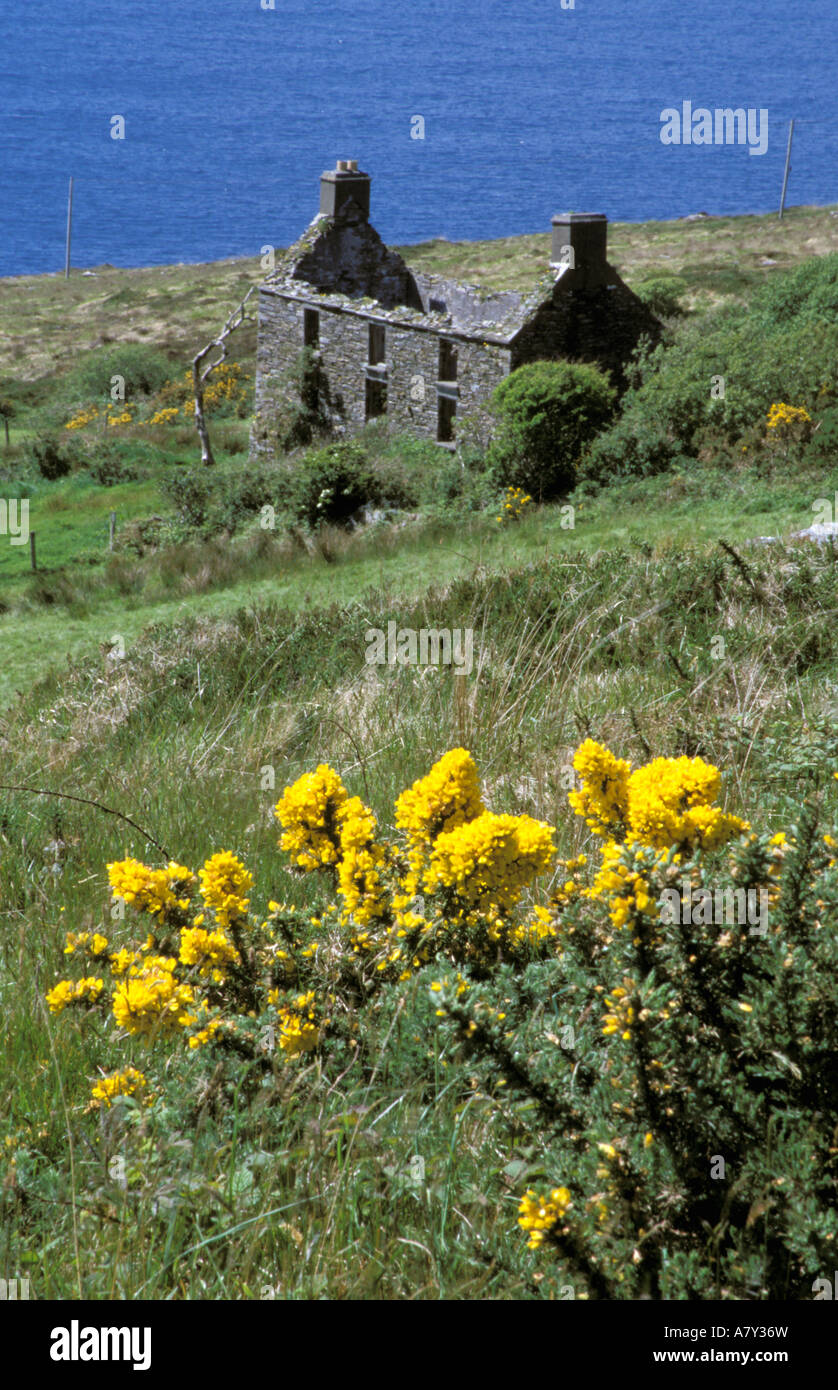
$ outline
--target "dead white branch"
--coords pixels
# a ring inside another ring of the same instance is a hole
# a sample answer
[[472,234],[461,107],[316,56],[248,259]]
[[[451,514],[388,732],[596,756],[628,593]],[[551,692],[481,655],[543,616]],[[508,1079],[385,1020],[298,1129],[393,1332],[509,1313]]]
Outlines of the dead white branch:
[[[195,422],[201,446],[202,464],[213,465],[215,461],[210,441],[204,406],[204,393],[206,384],[214,370],[227,358],[229,337],[246,321],[252,321],[254,316],[246,310],[246,306],[256,287],[252,286],[238,306],[232,311],[219,334],[195,355],[192,362],[192,372]],[[206,362],[215,349],[219,354],[214,360]]]

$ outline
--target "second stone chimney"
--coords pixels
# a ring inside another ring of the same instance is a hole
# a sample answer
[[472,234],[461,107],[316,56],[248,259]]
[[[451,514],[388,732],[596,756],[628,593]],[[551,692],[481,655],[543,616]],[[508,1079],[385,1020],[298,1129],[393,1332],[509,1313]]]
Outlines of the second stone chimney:
[[320,213],[335,216],[339,214],[346,203],[351,199],[356,203],[366,221],[369,217],[370,203],[370,175],[358,169],[357,160],[339,160],[335,169],[324,172],[320,180]]
[[568,265],[568,275],[572,271],[572,287],[580,289],[595,289],[606,283],[607,217],[601,213],[565,213],[552,217],[552,243],[551,266]]

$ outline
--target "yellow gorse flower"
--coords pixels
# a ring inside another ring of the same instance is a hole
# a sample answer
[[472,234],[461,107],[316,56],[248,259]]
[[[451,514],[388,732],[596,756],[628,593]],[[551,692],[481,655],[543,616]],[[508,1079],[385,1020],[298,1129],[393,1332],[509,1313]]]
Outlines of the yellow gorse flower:
[[498,815],[486,812],[476,818],[437,836],[421,885],[427,893],[442,888],[449,889],[469,908],[507,910],[518,902],[525,887],[539,874],[550,868],[555,854],[552,827],[526,816]]
[[178,982],[173,971],[153,958],[149,965],[118,984],[113,996],[113,1012],[118,1024],[132,1035],[146,1036],[175,1031],[188,1025],[192,1020],[186,1009],[194,1003],[194,992],[190,986]]
[[122,1096],[131,1096],[146,1089],[148,1082],[143,1073],[132,1067],[104,1076],[92,1086],[90,1109],[103,1107],[110,1108],[114,1100]]
[[793,406],[783,402],[771,404],[767,419],[767,428],[774,430],[781,430],[789,426],[797,424],[811,424],[811,417],[805,408]]
[[104,980],[96,977],[86,977],[76,981],[60,981],[46,994],[46,1001],[52,1014],[57,1015],[70,1005],[78,1003],[95,1003],[104,990]]
[[571,1193],[566,1187],[553,1188],[548,1196],[543,1196],[533,1190],[528,1190],[520,1202],[518,1224],[529,1234],[528,1247],[536,1250],[549,1235],[562,1225],[567,1212],[572,1204]]
[[220,927],[227,928],[231,921],[246,917],[249,904],[248,894],[253,884],[252,876],[239,859],[229,851],[221,851],[208,859],[199,873],[201,894],[206,904],[214,910],[216,921]]

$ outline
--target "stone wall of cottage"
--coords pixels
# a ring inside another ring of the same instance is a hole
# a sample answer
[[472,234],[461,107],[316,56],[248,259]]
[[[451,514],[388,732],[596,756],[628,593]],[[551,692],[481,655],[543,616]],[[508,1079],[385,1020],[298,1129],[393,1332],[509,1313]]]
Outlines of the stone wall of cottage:
[[267,291],[260,293],[255,412],[251,443],[254,454],[274,451],[283,398],[304,342],[304,309],[315,308],[319,314],[319,351],[325,411],[336,433],[353,433],[364,426],[366,415],[366,367],[368,357],[370,322],[382,325],[385,333],[384,358],[386,366],[386,417],[393,426],[436,440],[438,424],[437,382],[440,370],[440,340],[447,339],[456,351],[457,416],[484,414],[491,391],[511,370],[511,348],[489,342],[462,339],[442,328],[438,332],[402,322],[382,311],[367,316],[323,305],[312,299],[308,304]]
[[610,371],[613,384],[621,391],[625,388],[625,368],[641,335],[647,334],[653,343],[659,341],[660,323],[614,272],[609,271],[609,284],[593,291],[572,291],[559,283],[551,299],[542,304],[516,337],[512,354],[512,369],[537,359],[563,359],[588,361]]

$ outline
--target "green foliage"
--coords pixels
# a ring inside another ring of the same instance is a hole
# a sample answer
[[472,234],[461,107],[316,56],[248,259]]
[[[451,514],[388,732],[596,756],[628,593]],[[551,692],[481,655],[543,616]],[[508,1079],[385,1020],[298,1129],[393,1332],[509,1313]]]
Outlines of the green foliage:
[[838,319],[838,252],[823,256],[813,257],[785,274],[773,275],[754,297],[751,308],[751,317],[772,335],[791,326],[824,322],[835,323]]
[[818,427],[812,435],[805,452],[807,462],[816,464],[829,463],[838,458],[838,407],[832,407],[825,411],[819,422]]
[[65,392],[76,396],[81,400],[99,400],[110,396],[113,376],[124,378],[125,396],[128,401],[137,395],[150,396],[159,391],[170,378],[172,367],[168,358],[157,349],[138,343],[126,343],[95,349],[85,354],[64,380]]
[[127,441],[117,441],[106,439],[98,439],[91,442],[80,441],[82,463],[91,476],[103,487],[113,487],[126,482],[135,481],[145,474],[137,460],[135,446]]
[[325,381],[316,351],[310,347],[304,347],[291,367],[280,379],[277,385],[276,396],[279,403],[275,409],[270,424],[271,443],[275,445],[280,454],[311,444],[316,437],[328,431],[327,395]]
[[834,277],[833,257],[815,273],[808,265],[793,273],[804,282],[799,300],[785,285],[788,275],[768,284],[773,296],[749,309],[724,309],[684,324],[671,345],[661,345],[638,365],[639,380],[623,397],[621,417],[589,446],[580,475],[602,481],[631,474],[645,476],[666,470],[679,453],[695,458],[748,439],[751,447],[765,438],[765,421],[771,404],[782,401],[807,408],[814,421],[834,402],[838,393],[838,323],[828,304]]
[[576,480],[577,464],[583,445],[610,420],[617,395],[604,374],[591,365],[548,361],[531,363],[517,369],[494,389],[491,406],[499,426],[490,444],[487,462],[498,487],[521,486],[537,500],[550,500],[571,488]]
[[[682,900],[686,919],[662,927],[654,912],[615,930],[599,905],[581,902],[563,918],[561,964],[532,966],[521,980],[508,975],[445,1002],[472,1059],[479,1058],[483,1085],[502,1077],[511,1095],[529,1107],[537,1157],[520,1175],[538,1191],[566,1185],[573,1200],[567,1223],[543,1247],[577,1297],[679,1299],[811,1299],[813,1280],[832,1268],[838,1177],[832,1138],[838,1118],[838,1088],[835,1077],[838,940],[825,921],[838,907],[838,874],[817,830],[815,809],[808,805],[792,827],[781,872],[767,834],[741,837],[728,855],[694,856],[693,897]],[[728,927],[698,923],[697,884],[716,894],[752,891],[752,917]],[[617,985],[626,991],[616,1011],[618,1030],[602,1036]],[[646,871],[653,899],[666,881]],[[505,1015],[502,1029],[490,1021],[499,1007]],[[669,882],[682,884],[682,871],[674,868]]]
[[371,468],[368,456],[361,444],[351,441],[342,441],[308,452],[292,462],[288,486],[287,509],[295,520],[313,529],[327,523],[345,524],[363,505],[380,501],[380,489]]
[[687,288],[685,281],[678,276],[655,276],[634,287],[636,295],[656,316],[663,319],[678,317],[685,313],[679,297],[684,294]]
[[73,441],[59,435],[44,433],[27,441],[25,452],[26,463],[30,466],[34,466],[43,478],[48,481],[54,481],[68,475],[79,463],[78,449]]
[[198,466],[193,468],[173,471],[161,481],[161,489],[175,507],[178,520],[185,528],[200,530],[206,522],[217,486],[215,478],[205,467]]

